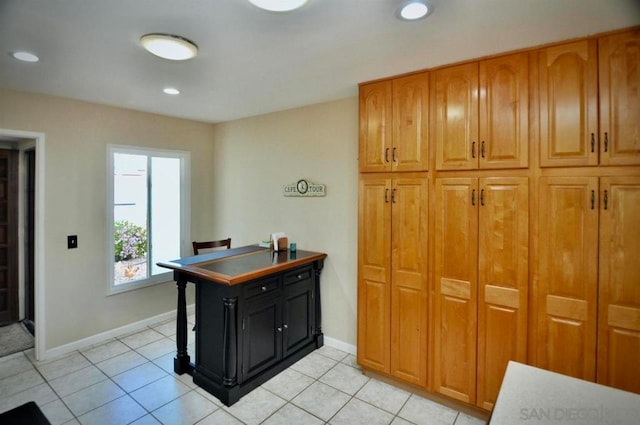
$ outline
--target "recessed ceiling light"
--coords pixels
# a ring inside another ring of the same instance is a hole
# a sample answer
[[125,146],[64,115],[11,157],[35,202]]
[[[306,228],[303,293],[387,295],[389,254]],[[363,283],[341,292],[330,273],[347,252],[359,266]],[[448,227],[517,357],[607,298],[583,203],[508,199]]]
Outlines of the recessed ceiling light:
[[432,10],[432,8],[427,2],[419,1],[411,1],[404,4],[401,8],[399,14],[402,19],[411,21],[423,18],[427,16]]
[[11,56],[18,60],[25,62],[30,62],[34,63],[39,61],[39,57],[29,52],[23,51],[17,51],[11,53]]
[[270,11],[277,12],[285,12],[300,8],[309,0],[249,0],[249,2],[259,8]]
[[163,92],[170,95],[176,95],[180,94],[180,91],[178,89],[171,87],[167,87],[163,89]]
[[141,37],[140,42],[145,49],[156,56],[171,60],[185,60],[193,58],[197,55],[198,49],[196,45],[188,39],[174,35],[153,33],[155,34],[148,34]]

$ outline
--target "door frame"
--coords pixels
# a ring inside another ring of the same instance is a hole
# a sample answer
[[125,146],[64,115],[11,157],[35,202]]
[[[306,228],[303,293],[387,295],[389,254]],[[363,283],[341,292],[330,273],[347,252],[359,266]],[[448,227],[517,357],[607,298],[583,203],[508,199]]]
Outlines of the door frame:
[[[34,346],[36,360],[40,360],[46,349],[45,306],[45,247],[44,243],[45,239],[45,173],[45,134],[43,133],[0,128],[0,141],[17,142],[20,150],[32,147],[35,142],[36,159],[35,170],[36,175],[35,184],[35,200],[34,235],[35,239],[34,248],[34,288],[35,326],[36,332]],[[24,280],[24,252],[24,234],[21,230],[25,225],[23,201],[23,195],[21,192],[19,211],[19,244],[20,248],[19,267],[19,279]],[[20,181],[21,190],[24,186],[24,182]],[[21,175],[20,179],[25,178]],[[21,304],[20,309],[24,308]]]

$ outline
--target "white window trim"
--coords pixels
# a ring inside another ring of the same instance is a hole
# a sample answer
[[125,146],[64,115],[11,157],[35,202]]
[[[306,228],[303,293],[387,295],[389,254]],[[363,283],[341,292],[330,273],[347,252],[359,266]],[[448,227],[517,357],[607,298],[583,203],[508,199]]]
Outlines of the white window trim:
[[136,155],[149,155],[160,157],[180,158],[181,183],[180,187],[181,193],[180,207],[181,215],[180,229],[181,233],[180,256],[189,255],[191,246],[190,233],[190,221],[191,217],[190,208],[191,204],[190,195],[190,169],[190,151],[172,150],[129,146],[125,145],[108,144],[107,149],[107,203],[107,274],[108,278],[107,285],[107,295],[112,295],[139,289],[161,283],[165,283],[173,280],[172,271],[155,275],[149,278],[119,285],[114,284],[114,208],[114,168],[113,159],[114,153],[123,153]]

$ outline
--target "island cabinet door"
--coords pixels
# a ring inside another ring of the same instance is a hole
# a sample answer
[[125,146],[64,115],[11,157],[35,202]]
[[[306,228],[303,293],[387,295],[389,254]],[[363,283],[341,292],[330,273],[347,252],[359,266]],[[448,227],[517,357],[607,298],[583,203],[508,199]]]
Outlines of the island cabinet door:
[[282,331],[283,335],[283,356],[286,357],[289,353],[294,352],[308,344],[312,343],[314,339],[315,317],[315,309],[313,275],[313,271],[311,267],[306,267],[289,272],[284,275],[284,301]]
[[264,281],[254,282],[255,290],[251,287],[246,287],[245,294],[257,291],[258,295],[247,298],[242,321],[242,339],[243,349],[241,371],[241,376],[246,380],[270,367],[282,359],[282,293],[278,286],[278,278]]

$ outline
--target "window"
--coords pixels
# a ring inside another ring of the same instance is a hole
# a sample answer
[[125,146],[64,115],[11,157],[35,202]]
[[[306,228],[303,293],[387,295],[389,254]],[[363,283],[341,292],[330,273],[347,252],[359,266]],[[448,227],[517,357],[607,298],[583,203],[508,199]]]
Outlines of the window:
[[108,216],[109,292],[115,293],[170,280],[171,272],[155,264],[179,258],[188,249],[189,225],[189,167],[190,157],[189,152],[140,148],[110,145],[108,149]]

